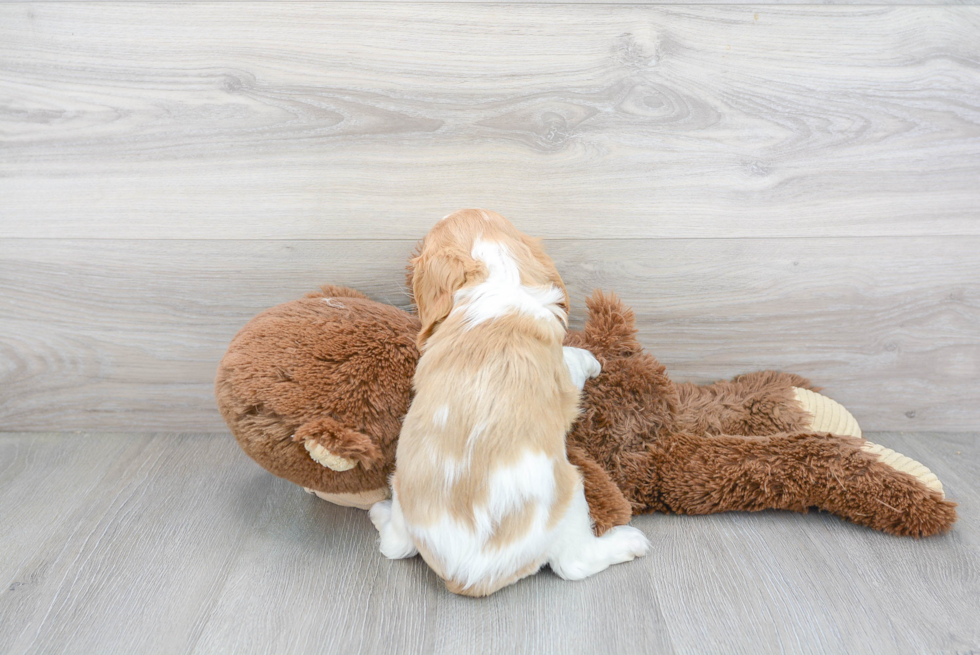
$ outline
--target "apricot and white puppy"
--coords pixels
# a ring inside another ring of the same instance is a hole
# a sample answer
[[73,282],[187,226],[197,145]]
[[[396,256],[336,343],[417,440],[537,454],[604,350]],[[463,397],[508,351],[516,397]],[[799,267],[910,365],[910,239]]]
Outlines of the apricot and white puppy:
[[485,596],[549,564],[563,579],[580,579],[648,552],[649,544],[642,532],[622,525],[597,538],[593,534],[580,472],[567,461],[565,437],[577,413],[582,384],[600,372],[599,362],[585,350],[562,347],[568,305],[567,292],[553,264],[537,240],[526,237],[501,216],[484,210],[463,210],[446,217],[430,231],[413,263],[412,284],[422,325],[419,340],[421,355],[414,379],[415,395],[400,432],[391,500],[373,505],[370,516],[381,534],[381,552],[391,559],[409,557],[418,552],[454,593]]

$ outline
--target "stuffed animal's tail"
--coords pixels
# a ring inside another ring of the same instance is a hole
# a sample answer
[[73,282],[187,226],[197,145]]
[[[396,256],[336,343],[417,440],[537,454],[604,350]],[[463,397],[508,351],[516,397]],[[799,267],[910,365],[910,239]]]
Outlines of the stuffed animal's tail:
[[804,431],[755,437],[725,435],[701,436],[681,433],[669,436],[659,445],[667,455],[660,464],[660,500],[666,510],[684,514],[704,514],[728,511],[752,511],[779,509],[803,512],[812,507],[830,512],[850,521],[899,536],[929,536],[947,531],[956,520],[956,504],[944,498],[942,491],[914,471],[895,463],[882,449],[858,437]]

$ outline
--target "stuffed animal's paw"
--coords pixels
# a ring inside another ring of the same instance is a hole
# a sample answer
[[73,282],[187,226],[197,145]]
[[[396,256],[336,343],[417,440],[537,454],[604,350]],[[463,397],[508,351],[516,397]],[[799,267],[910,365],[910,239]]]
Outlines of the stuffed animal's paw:
[[861,447],[864,451],[875,455],[879,461],[901,472],[911,475],[928,488],[941,494],[945,498],[943,486],[938,477],[922,464],[910,458],[878,444],[866,441]]
[[358,492],[338,493],[332,493],[319,491],[304,487],[304,491],[330,503],[344,507],[352,507],[364,510],[369,510],[376,503],[389,497],[389,488],[386,486],[380,488]]
[[[808,429],[817,432],[826,432],[834,434],[862,438],[862,431],[853,415],[839,403],[825,396],[807,389],[794,387],[796,400],[812,418]],[[935,474],[919,462],[880,445],[865,441],[860,449],[875,456],[878,461],[894,469],[914,477],[927,487],[945,496],[942,484]]]
[[830,398],[805,388],[793,387],[795,398],[802,408],[812,417],[808,429],[814,432],[825,432],[845,436],[862,437],[862,431],[853,415],[841,404]]

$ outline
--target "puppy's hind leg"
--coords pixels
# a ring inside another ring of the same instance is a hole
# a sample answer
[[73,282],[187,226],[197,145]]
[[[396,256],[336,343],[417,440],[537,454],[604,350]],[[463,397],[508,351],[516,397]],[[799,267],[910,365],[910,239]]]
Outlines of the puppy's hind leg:
[[400,559],[412,557],[417,554],[417,550],[407,530],[397,496],[393,494],[393,499],[375,503],[370,509],[370,518],[380,534],[380,549],[382,554],[389,559]]
[[548,560],[553,571],[562,578],[569,580],[579,580],[599,572],[614,564],[625,562],[648,554],[650,545],[645,535],[638,529],[625,525],[614,527],[599,537],[595,537],[592,530],[586,501],[583,491],[579,486],[564,518],[557,529],[558,533]]

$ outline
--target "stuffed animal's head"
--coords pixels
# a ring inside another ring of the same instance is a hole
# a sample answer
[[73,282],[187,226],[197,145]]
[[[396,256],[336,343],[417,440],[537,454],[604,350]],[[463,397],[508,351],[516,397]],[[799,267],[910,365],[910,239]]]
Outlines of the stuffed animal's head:
[[372,301],[355,291],[339,287],[324,287],[323,291],[270,309],[255,317],[236,335],[218,369],[215,394],[222,414],[244,451],[270,472],[302,486],[328,495],[341,504],[359,504],[357,498],[379,500],[387,494],[388,479],[393,470],[397,435],[411,399],[411,381],[418,358],[415,339],[420,327],[417,318],[395,307]]

